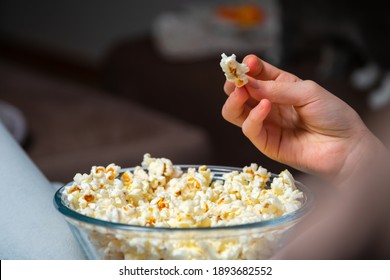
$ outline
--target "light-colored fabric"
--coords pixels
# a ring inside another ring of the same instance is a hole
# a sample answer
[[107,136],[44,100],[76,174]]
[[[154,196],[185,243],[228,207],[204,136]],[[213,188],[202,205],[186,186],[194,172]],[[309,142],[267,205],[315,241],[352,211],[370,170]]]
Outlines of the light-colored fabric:
[[24,152],[5,128],[0,122],[0,174],[1,178],[0,185],[0,221],[1,225],[0,236],[0,259],[84,259],[85,256],[62,216],[53,206],[54,189],[50,183]]

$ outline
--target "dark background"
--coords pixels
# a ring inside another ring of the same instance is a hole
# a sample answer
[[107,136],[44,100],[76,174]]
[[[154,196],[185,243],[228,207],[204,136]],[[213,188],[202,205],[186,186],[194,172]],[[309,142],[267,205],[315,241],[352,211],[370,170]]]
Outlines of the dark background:
[[[7,82],[7,67],[17,67],[28,72],[38,73],[41,80],[61,79],[59,86],[76,85],[91,92],[96,91],[100,97],[136,104],[167,115],[189,126],[197,128],[206,134],[211,147],[204,163],[217,165],[242,166],[255,162],[276,173],[286,167],[262,156],[242,134],[240,129],[224,121],[220,112],[226,98],[223,92],[224,77],[219,66],[220,54],[226,50],[222,49],[214,55],[189,60],[177,61],[165,57],[158,50],[153,36],[154,24],[159,16],[168,12],[179,12],[193,3],[200,5],[211,1],[125,1],[83,1],[67,0],[52,1],[0,0],[0,64],[4,65],[0,84]],[[387,110],[373,111],[367,105],[369,90],[355,89],[350,81],[351,73],[371,61],[377,62],[384,73],[387,69],[389,36],[386,11],[379,2],[361,3],[346,1],[295,1],[277,1],[281,30],[279,42],[280,52],[276,65],[305,79],[314,80],[351,105],[380,137],[385,137],[380,133],[388,129],[376,120],[382,120]],[[34,150],[34,146],[39,146],[54,158],[58,149],[53,147],[51,135],[62,133],[77,136],[72,125],[59,127],[50,124],[50,114],[55,114],[56,108],[51,108],[54,112],[47,111],[47,121],[36,120],[34,110],[39,111],[42,103],[34,102],[34,93],[26,86],[16,99],[10,92],[0,92],[0,98],[18,107],[26,116],[26,121],[29,129],[27,135],[20,144],[32,158],[39,153]],[[93,135],[100,128],[95,127],[86,143],[80,143],[80,149],[85,149],[89,143],[98,148],[100,138]],[[89,129],[88,123],[82,127],[83,119],[74,120],[74,113],[70,111],[62,117],[78,124],[78,129]],[[265,1],[214,1],[214,5],[252,3],[262,5]],[[76,94],[69,94],[75,104],[84,91],[78,90]],[[235,52],[240,60],[248,53],[237,48]],[[62,176],[52,175],[43,171],[51,180],[64,180]],[[93,104],[80,97],[89,111],[93,109]],[[132,122],[142,122],[136,119],[123,120],[122,128]],[[96,153],[108,146],[117,144],[105,141]],[[39,137],[49,126],[50,130],[46,137]],[[55,90],[49,98],[59,100]],[[188,163],[198,163],[188,159]]]

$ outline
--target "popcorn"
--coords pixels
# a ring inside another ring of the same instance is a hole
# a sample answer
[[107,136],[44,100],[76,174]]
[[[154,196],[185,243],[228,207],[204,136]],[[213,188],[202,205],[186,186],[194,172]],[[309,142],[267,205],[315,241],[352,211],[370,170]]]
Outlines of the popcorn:
[[236,55],[234,54],[228,57],[224,52],[221,56],[222,58],[220,62],[220,65],[224,73],[227,80],[234,83],[237,87],[241,87],[248,83],[248,79],[246,75],[245,75],[248,71],[249,73],[249,68],[246,64],[242,63],[241,64],[236,61]]
[[[183,228],[229,226],[257,222],[282,216],[301,207],[302,192],[295,187],[294,179],[287,169],[282,172],[270,182],[271,173],[255,163],[245,167],[240,171],[233,171],[223,175],[223,179],[214,180],[214,175],[206,165],[195,168],[189,168],[184,172],[181,168],[174,166],[168,158],[154,158],[149,154],[145,154],[141,166],[137,166],[131,171],[127,170],[121,173],[119,165],[111,164],[106,167],[100,166],[92,166],[90,174],[76,174],[73,183],[65,187],[62,196],[70,208],[84,215],[112,222],[148,227]],[[259,257],[259,252],[253,252],[257,247],[251,246],[256,243],[271,246],[273,237],[268,242],[265,236],[255,240],[241,236],[237,239],[222,239],[177,241],[173,242],[165,239],[158,239],[154,245],[150,245],[151,240],[147,238],[138,240],[138,237],[130,238],[123,233],[107,234],[107,232],[97,233],[96,229],[91,232],[90,237],[96,246],[101,246],[100,252],[106,258],[178,258],[218,258],[229,259]]]

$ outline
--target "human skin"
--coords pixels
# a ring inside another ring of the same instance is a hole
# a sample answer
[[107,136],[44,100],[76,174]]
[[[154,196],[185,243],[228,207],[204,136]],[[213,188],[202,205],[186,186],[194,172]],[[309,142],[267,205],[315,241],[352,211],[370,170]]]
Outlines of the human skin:
[[341,184],[349,179],[349,175],[359,171],[354,163],[362,158],[369,161],[373,154],[382,156],[387,151],[383,144],[370,132],[357,113],[348,105],[340,99],[313,81],[307,80],[302,80],[296,76],[271,65],[254,55],[247,55],[243,62],[248,65],[250,71],[248,72],[249,80],[248,84],[239,88],[227,81],[223,87],[228,97],[222,109],[222,115],[228,121],[242,128],[243,132],[260,151],[271,159],[281,162],[302,171],[320,176],[336,184]]
[[294,75],[279,69],[265,62],[253,55],[249,55],[242,61],[250,67],[248,84],[239,89],[227,81],[223,87],[228,97],[222,109],[222,116],[228,121],[242,128],[243,132],[261,152],[270,158],[311,174],[321,177],[325,181],[311,180],[310,185],[325,183],[324,187],[335,191],[325,197],[318,197],[315,209],[297,228],[290,241],[274,258],[279,259],[344,259],[367,258],[390,258],[390,220],[388,216],[390,205],[388,201],[390,194],[390,187],[386,180],[390,169],[390,158],[389,151],[367,127],[358,115],[351,107],[315,82],[301,79]]

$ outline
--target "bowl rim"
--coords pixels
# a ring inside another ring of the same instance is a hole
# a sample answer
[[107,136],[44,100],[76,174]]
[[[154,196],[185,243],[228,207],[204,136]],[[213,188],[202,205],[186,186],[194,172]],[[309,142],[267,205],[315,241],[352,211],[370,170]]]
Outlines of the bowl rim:
[[[134,225],[114,222],[98,219],[84,215],[66,206],[62,198],[62,191],[75,181],[68,182],[58,189],[54,194],[53,203],[56,209],[67,218],[73,220],[86,223],[91,225],[96,226],[119,230],[129,230],[141,232],[211,232],[227,230],[270,228],[278,226],[282,224],[288,224],[298,220],[307,214],[312,210],[315,197],[313,191],[307,186],[299,181],[295,180],[295,183],[298,189],[302,191],[304,195],[304,200],[300,208],[294,211],[279,217],[251,223],[230,225],[226,226],[208,227],[172,228],[174,227],[153,227]],[[213,173],[220,172],[242,171],[243,168],[227,166],[199,164],[175,164],[172,166],[183,168],[181,169],[198,168],[202,166],[207,166]],[[129,167],[127,168],[121,168],[118,173],[121,174],[126,171],[132,171],[137,167]],[[272,178],[279,176],[278,174],[270,172]]]

